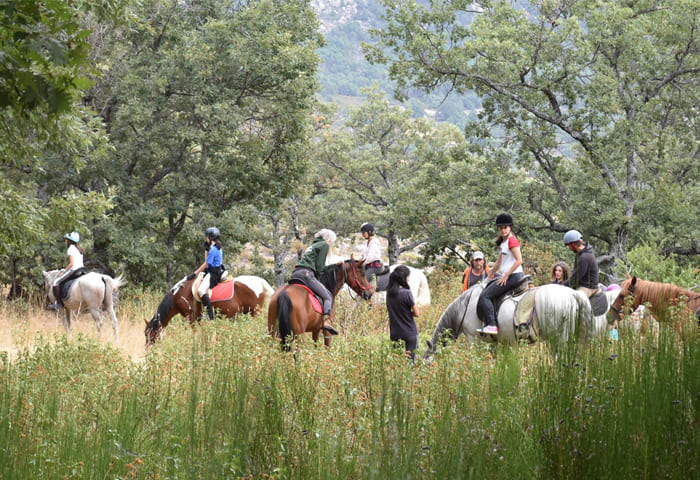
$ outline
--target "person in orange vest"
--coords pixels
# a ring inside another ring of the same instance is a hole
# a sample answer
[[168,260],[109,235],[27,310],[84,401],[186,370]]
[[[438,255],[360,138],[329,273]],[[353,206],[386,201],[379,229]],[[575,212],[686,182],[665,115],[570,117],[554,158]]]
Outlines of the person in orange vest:
[[470,262],[470,266],[465,269],[462,281],[463,286],[462,291],[463,293],[469,288],[484,280],[489,272],[488,264],[486,265],[484,254],[480,251],[473,252]]

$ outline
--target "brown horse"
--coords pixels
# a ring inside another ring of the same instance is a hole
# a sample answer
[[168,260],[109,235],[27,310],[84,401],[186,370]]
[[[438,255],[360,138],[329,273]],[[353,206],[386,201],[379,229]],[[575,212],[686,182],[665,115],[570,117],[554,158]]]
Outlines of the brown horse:
[[700,322],[700,293],[687,290],[672,284],[649,281],[640,279],[635,276],[631,278],[628,274],[626,281],[622,282],[620,292],[618,296],[611,307],[614,319],[619,319],[625,302],[625,297],[629,296],[633,296],[632,311],[635,311],[640,305],[649,304],[653,313],[658,317],[667,307],[677,305],[681,300],[681,296],[685,297],[685,304],[689,311],[694,312]]
[[[287,284],[276,291],[270,301],[268,312],[268,331],[270,335],[281,339],[283,348],[288,349],[287,341],[289,336],[297,336],[307,332],[312,333],[313,340],[317,341],[322,330],[323,325],[321,313],[317,312],[314,308],[307,289],[299,285],[293,284]],[[351,258],[328,268],[321,276],[319,280],[331,293],[335,297],[343,285],[347,284],[350,288],[367,300],[372,297],[372,289],[366,279],[364,261],[357,261]],[[330,347],[331,339],[329,335],[324,335],[324,344]],[[335,317],[335,304],[331,313]]]
[[[186,318],[193,324],[195,319],[199,319],[202,314],[202,303],[195,301],[192,290],[192,286],[196,279],[188,280],[184,278],[171,288],[159,305],[156,312],[150,321],[146,321],[145,335],[147,347],[151,345],[162,335],[163,330],[175,315],[180,314]],[[256,316],[263,308],[266,296],[265,292],[261,290],[256,293],[242,281],[228,280],[227,282],[234,281],[232,298],[225,300],[213,300],[212,305],[221,314],[230,318],[242,313],[248,313]]]

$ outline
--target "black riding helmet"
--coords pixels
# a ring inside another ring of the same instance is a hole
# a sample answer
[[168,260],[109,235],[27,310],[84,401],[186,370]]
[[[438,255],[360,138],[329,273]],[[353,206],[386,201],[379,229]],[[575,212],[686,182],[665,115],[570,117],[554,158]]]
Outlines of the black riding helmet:
[[496,221],[496,226],[513,226],[513,220],[511,215],[507,213],[502,213],[497,216]]
[[363,223],[361,226],[361,233],[368,232],[368,233],[372,233],[374,232],[374,228],[373,224],[369,223]]
[[218,228],[216,227],[211,227],[207,229],[205,233],[206,237],[214,241],[215,241],[219,240],[220,236],[220,232]]

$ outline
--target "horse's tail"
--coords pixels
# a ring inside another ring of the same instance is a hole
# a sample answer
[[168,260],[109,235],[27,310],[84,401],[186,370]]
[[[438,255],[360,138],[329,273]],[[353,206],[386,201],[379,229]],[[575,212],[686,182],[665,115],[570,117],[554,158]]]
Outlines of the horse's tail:
[[583,339],[586,340],[592,335],[592,322],[593,318],[592,309],[590,301],[584,292],[577,290],[574,292],[576,301],[578,306],[579,320],[582,327],[582,331]]
[[111,304],[115,309],[118,305],[119,301],[119,294],[118,290],[125,282],[121,275],[115,278],[103,274],[101,277],[102,280],[105,285],[105,295],[103,301],[103,306],[107,307]]
[[420,281],[416,303],[419,305],[431,305],[431,295],[428,283],[427,278],[422,271],[420,276],[419,274]]
[[291,314],[292,306],[291,298],[285,289],[282,289],[277,297],[277,309],[278,331],[284,345],[286,340],[292,333],[290,318]]

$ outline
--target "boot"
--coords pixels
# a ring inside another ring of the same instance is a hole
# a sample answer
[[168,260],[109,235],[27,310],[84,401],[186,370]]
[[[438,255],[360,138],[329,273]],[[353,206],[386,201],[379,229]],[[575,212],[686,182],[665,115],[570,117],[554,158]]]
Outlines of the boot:
[[61,289],[60,285],[56,285],[58,286],[53,286],[53,290],[55,298],[55,299],[54,303],[47,306],[48,309],[52,309],[57,310],[63,308],[63,305],[61,299]]
[[323,329],[333,335],[338,335],[338,331],[332,326],[330,318],[330,315],[323,315],[322,319],[323,323]]
[[214,316],[213,307],[210,298],[208,294],[204,294],[201,298],[203,305],[205,305],[207,309],[207,313],[210,321],[213,321],[215,317]]

